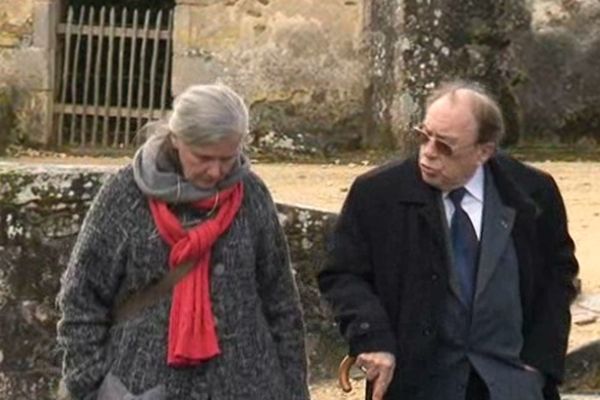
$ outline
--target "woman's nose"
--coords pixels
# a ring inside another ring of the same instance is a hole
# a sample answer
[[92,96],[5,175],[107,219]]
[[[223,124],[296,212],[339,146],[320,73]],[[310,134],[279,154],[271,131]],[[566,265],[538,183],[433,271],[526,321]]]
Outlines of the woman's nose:
[[219,161],[216,160],[211,162],[206,171],[207,175],[213,179],[218,179],[220,178],[222,174],[222,170]]

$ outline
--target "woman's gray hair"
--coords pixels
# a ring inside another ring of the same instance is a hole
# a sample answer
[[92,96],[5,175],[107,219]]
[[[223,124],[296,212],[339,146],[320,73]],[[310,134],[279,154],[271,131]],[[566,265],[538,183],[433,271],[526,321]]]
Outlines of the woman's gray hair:
[[248,110],[242,98],[229,87],[222,84],[203,84],[201,85],[192,85],[175,98],[172,111],[166,121],[153,122],[146,125],[142,130],[146,137],[164,137],[171,134],[188,146],[197,146],[216,142],[231,135],[239,135],[242,140],[249,134],[249,115]]
[[193,146],[216,142],[230,135],[239,135],[242,140],[249,132],[249,119],[248,110],[242,98],[230,88],[222,84],[212,84],[210,85],[194,85],[189,87],[176,98],[173,104],[173,110],[168,120],[168,127],[170,132],[186,144]]
[[184,143],[193,146],[216,142],[230,135],[239,135],[242,140],[249,132],[249,119],[248,110],[242,98],[230,88],[222,84],[212,84],[210,85],[194,85],[189,87],[176,98],[173,104],[173,110],[168,120],[168,127],[170,132]]

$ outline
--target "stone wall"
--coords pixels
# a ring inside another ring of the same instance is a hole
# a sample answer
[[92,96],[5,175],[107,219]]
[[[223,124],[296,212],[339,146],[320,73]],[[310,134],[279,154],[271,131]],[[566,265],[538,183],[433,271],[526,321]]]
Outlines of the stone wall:
[[355,0],[337,1],[307,0],[286,1],[264,0],[185,0],[176,5],[174,28],[173,90],[176,95],[191,83],[223,81],[242,93],[251,107],[256,146],[265,146],[286,151],[292,149],[310,151],[320,150],[332,141],[332,136],[350,138],[362,135],[361,122],[365,81],[364,65],[361,50],[363,26],[363,1]]
[[600,143],[600,53],[600,2],[593,0],[535,0],[532,4],[532,20],[531,29],[519,37],[515,41],[518,64],[524,79],[517,92],[524,117],[524,131],[532,137],[545,139],[550,145],[557,142],[578,143],[584,150]]
[[55,344],[57,314],[54,305],[54,300],[59,287],[59,277],[65,267],[73,241],[91,199],[106,175],[97,170],[87,171],[64,168],[58,170],[41,167],[17,167],[13,165],[0,165],[0,326],[0,398],[20,400],[31,399],[53,399],[60,370],[59,356]]
[[33,23],[32,19],[33,13],[33,0],[25,0],[17,2],[8,0],[2,0],[0,3],[0,46],[3,50],[7,48],[15,48],[22,45],[31,46],[33,31]]
[[370,0],[365,15],[367,23],[365,33],[369,50],[369,89],[366,93],[367,129],[385,142],[398,137],[401,148],[410,149],[410,142],[404,134],[409,126],[420,119],[423,113],[424,99],[440,81],[459,78],[476,80],[485,84],[497,98],[503,111],[507,127],[506,144],[533,141],[576,143],[585,149],[598,144],[600,136],[600,3],[595,0]]
[[[60,356],[55,340],[58,315],[54,302],[59,288],[59,279],[66,266],[74,240],[92,199],[102,183],[114,172],[116,167],[100,167],[24,165],[0,161],[0,327],[0,399],[21,400],[55,400],[60,370]],[[305,315],[310,363],[311,381],[316,382],[322,378],[331,378],[346,348],[341,339],[327,307],[322,303],[317,288],[316,277],[323,257],[325,238],[335,219],[334,214],[292,205],[278,204],[279,217],[288,239],[293,266],[301,297]],[[597,390],[598,384],[598,341],[571,354],[567,359],[567,382],[564,388],[576,392]]]
[[[232,86],[246,98],[252,110],[254,137],[253,148],[273,153],[295,151],[326,154],[368,146],[410,146],[405,133],[422,116],[424,98],[440,80],[458,77],[482,81],[488,85],[501,103],[508,126],[508,144],[519,141],[521,136],[566,141],[582,141],[585,146],[596,143],[600,136],[600,112],[597,106],[600,89],[600,6],[597,0],[310,0],[285,1],[264,0],[177,0],[175,9],[172,88],[175,95],[192,83],[221,81]],[[50,143],[47,127],[51,124],[56,38],[54,29],[66,0],[0,0],[0,91],[9,93],[15,117],[14,137],[40,143]]]
[[[47,128],[51,122],[54,75],[54,44],[55,38],[54,25],[56,21],[58,0],[0,0],[0,91],[8,94],[9,105],[13,110],[15,117],[12,128],[0,131],[1,136],[12,135],[11,141],[25,140],[35,143],[47,143]],[[0,121],[2,127],[4,121]]]
[[409,126],[422,118],[425,98],[440,81],[459,78],[479,81],[485,84],[500,101],[507,122],[510,142],[517,142],[521,124],[520,111],[515,93],[515,76],[512,41],[520,32],[529,28],[530,12],[524,0],[382,0],[372,2],[370,18],[373,27],[367,33],[371,38],[371,73],[375,78],[371,80],[372,90],[369,95],[371,125],[380,128],[382,135],[396,138],[402,148],[410,148],[410,141],[404,134]]
[[[115,171],[114,167],[69,167],[20,165],[0,162],[0,327],[0,398],[13,400],[54,399],[60,370],[60,358],[55,341],[55,326],[58,316],[54,303],[59,287],[59,278],[67,263],[71,247],[91,200],[101,184]],[[316,210],[278,204],[280,219],[289,241],[294,269],[302,299],[307,324],[309,349],[313,378],[335,370],[325,359],[339,360],[343,347],[330,317],[320,301],[316,285],[316,271],[320,263],[324,234],[334,219],[334,215]]]
[[[26,52],[18,48],[31,46],[33,30],[32,22],[33,8],[33,0],[22,1],[16,5],[8,0],[0,0],[0,155],[9,143],[14,141],[13,132],[15,128],[15,91],[12,85],[22,79],[18,71],[18,64],[23,65],[22,60],[18,63],[19,56],[24,56]],[[30,74],[26,70],[24,74]]]

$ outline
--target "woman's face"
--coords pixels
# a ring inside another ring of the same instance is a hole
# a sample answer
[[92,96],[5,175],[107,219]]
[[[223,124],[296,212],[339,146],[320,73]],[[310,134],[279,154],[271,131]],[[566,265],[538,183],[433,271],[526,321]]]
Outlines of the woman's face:
[[183,170],[183,174],[187,181],[202,189],[212,189],[231,172],[240,154],[241,146],[241,136],[233,134],[223,138],[219,141],[199,146],[190,146],[185,144],[180,140],[173,136],[171,136],[173,147],[177,150],[180,162]]

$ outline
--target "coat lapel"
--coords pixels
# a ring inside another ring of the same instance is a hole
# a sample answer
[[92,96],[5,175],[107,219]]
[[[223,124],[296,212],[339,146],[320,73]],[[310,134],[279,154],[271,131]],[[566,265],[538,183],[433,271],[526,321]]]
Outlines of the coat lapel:
[[[521,173],[516,172],[515,161],[500,153],[488,163],[495,180],[496,186],[504,204],[514,208],[516,212],[512,235],[519,264],[521,298],[523,306],[524,320],[528,320],[532,317],[528,314],[532,308],[524,306],[532,304],[532,291],[531,287],[533,270],[533,265],[531,257],[531,246],[534,241],[536,221],[542,210],[530,195],[537,188]],[[512,177],[519,176],[521,180],[518,184]]]
[[432,192],[427,200],[419,210],[419,217],[423,224],[423,228],[427,230],[432,238],[433,242],[433,245],[437,247],[434,251],[435,254],[444,254],[444,263],[433,262],[432,268],[438,272],[443,272],[445,277],[448,274],[446,273],[448,262],[447,241],[445,237],[445,230],[447,230],[447,226],[443,223],[440,205],[440,197],[438,192]]
[[495,185],[494,180],[490,173],[486,170],[485,188],[482,231],[480,243],[481,243],[476,286],[475,301],[481,295],[499,263],[500,258],[504,252],[509,241],[515,219],[516,211],[511,207],[505,206],[501,200]]
[[[423,229],[423,234],[419,237],[426,238],[432,238],[432,244],[435,248],[431,254],[423,255],[432,259],[432,268],[443,277],[446,277],[448,273],[448,261],[445,234],[440,205],[440,191],[427,184],[422,180],[416,159],[412,159],[408,168],[404,169],[400,175],[396,177],[403,184],[396,186],[392,192],[392,198],[404,205],[411,204],[418,206],[418,213],[419,229]],[[444,254],[443,263],[433,257],[433,254]],[[403,191],[396,190],[396,188],[403,188]],[[397,229],[404,229],[402,226]]]

